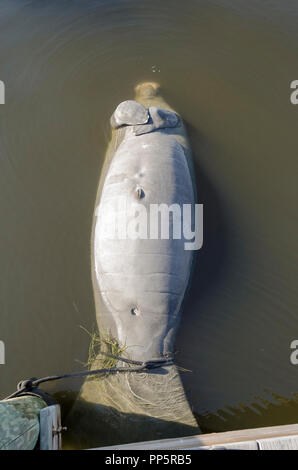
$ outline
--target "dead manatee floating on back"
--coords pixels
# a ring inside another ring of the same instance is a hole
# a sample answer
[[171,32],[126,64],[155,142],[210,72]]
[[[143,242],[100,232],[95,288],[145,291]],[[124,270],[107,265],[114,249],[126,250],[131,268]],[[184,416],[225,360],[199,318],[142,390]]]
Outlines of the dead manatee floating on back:
[[[193,251],[185,249],[183,238],[156,239],[144,238],[108,238],[105,231],[111,222],[111,215],[121,218],[125,226],[129,221],[129,217],[120,204],[124,200],[127,207],[138,201],[149,211],[151,204],[189,204],[193,207],[195,203],[195,189],[190,149],[185,130],[181,117],[170,108],[159,94],[158,84],[145,83],[137,86],[135,101],[128,100],[118,105],[111,119],[112,135],[100,181],[96,200],[91,243],[92,278],[99,332],[107,334],[120,345],[125,345],[125,356],[135,360],[144,361],[169,357],[173,355],[175,337],[181,316],[182,304],[189,281],[193,260]],[[78,422],[77,437],[80,446],[97,446],[196,434],[200,431],[186,398],[176,365],[167,365],[144,373],[122,373],[85,381],[71,415],[72,427]],[[92,368],[99,368],[100,358],[96,358]],[[170,222],[170,234],[173,227]]]

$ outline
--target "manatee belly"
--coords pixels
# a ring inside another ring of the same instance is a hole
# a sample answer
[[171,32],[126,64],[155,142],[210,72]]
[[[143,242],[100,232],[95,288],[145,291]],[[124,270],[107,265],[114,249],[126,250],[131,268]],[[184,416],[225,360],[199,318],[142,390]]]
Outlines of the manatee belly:
[[181,305],[189,279],[193,253],[184,249],[185,239],[173,239],[171,232],[172,224],[170,224],[170,239],[151,239],[111,238],[107,229],[117,219],[126,225],[131,220],[127,214],[127,208],[137,203],[142,204],[149,214],[151,204],[179,204],[181,208],[183,204],[194,204],[194,193],[190,174],[183,148],[170,133],[156,132],[137,136],[132,132],[128,132],[113,157],[106,175],[99,204],[96,210],[96,222],[94,236],[94,260],[95,278],[103,300],[113,324],[113,334],[121,344],[126,344],[128,355],[138,360],[148,360],[170,354],[172,350],[174,338],[179,321]]

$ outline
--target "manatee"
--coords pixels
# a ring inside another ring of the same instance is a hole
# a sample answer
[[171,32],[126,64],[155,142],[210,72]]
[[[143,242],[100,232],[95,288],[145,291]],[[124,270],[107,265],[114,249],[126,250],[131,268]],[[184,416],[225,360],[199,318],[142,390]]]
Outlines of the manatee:
[[[135,88],[135,100],[127,100],[118,105],[111,118],[112,134],[101,175],[96,198],[91,241],[91,255],[92,279],[98,327],[104,351],[111,351],[105,339],[107,335],[121,350],[122,356],[137,361],[170,360],[161,367],[144,372],[129,372],[101,376],[85,380],[70,416],[69,428],[72,428],[72,439],[77,447],[90,447],[199,434],[200,429],[194,417],[186,397],[177,367],[171,360],[174,356],[174,343],[182,312],[185,295],[189,285],[195,252],[185,249],[183,238],[117,237],[107,237],[105,233],[116,217],[127,225],[129,217],[120,204],[124,201],[126,208],[140,202],[148,213],[152,204],[174,204],[195,206],[196,192],[190,147],[182,119],[165,101],[161,95],[159,85],[154,83],[142,83]],[[93,370],[103,363],[100,354],[92,365]],[[117,366],[124,366],[123,361],[118,361]],[[169,227],[173,230],[173,219]]]

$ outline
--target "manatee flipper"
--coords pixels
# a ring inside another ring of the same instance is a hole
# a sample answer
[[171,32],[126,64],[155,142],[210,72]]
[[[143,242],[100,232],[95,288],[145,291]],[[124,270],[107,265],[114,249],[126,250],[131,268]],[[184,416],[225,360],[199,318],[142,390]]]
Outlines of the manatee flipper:
[[148,110],[141,104],[135,101],[131,100],[127,100],[119,104],[116,109],[111,118],[111,126],[116,129],[121,126],[126,125],[131,125],[144,124],[148,122],[149,116]]

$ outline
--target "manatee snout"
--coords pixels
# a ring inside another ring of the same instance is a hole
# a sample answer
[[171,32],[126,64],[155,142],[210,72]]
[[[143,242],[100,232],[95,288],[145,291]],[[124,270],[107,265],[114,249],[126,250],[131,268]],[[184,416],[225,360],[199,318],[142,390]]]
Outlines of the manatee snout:
[[162,95],[162,91],[160,85],[156,82],[142,82],[135,87],[135,100],[140,103],[144,106],[148,108],[154,106],[162,108],[171,111],[176,112],[165,100]]
[[135,88],[136,99],[141,98],[139,99],[146,98],[151,98],[156,97],[159,93],[160,89],[160,85],[158,83],[154,82],[145,82],[138,84]]

